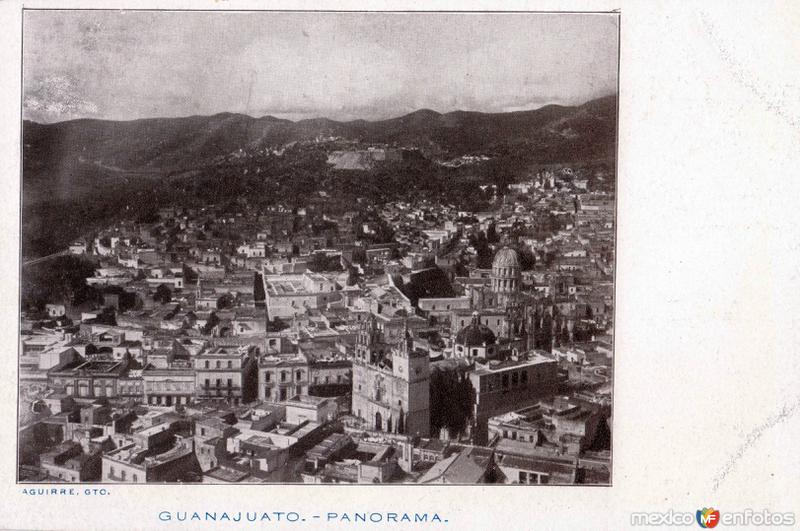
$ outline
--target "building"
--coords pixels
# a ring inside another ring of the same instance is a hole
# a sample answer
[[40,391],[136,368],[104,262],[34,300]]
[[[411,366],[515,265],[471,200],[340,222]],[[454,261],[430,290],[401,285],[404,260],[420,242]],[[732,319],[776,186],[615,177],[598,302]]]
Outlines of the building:
[[518,255],[516,251],[508,247],[505,247],[496,253],[492,264],[491,277],[491,289],[495,297],[494,305],[502,307],[506,305],[519,290],[521,282],[521,267]]
[[456,336],[454,343],[453,357],[458,358],[483,358],[488,359],[495,358],[498,353],[499,346],[496,343],[496,337],[492,329],[485,325],[480,323],[478,312],[474,312],[471,323],[460,330]]
[[491,483],[495,482],[495,471],[494,454],[491,449],[471,446],[454,453],[449,457],[435,463],[416,483],[422,484],[470,484]]
[[257,363],[254,357],[254,347],[244,346],[217,346],[199,354],[195,358],[194,363],[196,398],[201,399],[223,400],[235,405],[255,399],[255,394],[257,371]]
[[290,424],[294,424],[299,425],[307,421],[323,424],[335,419],[338,415],[338,405],[334,399],[328,398],[297,395],[284,402],[286,422]]
[[371,429],[393,433],[402,433],[427,437],[430,430],[430,370],[428,352],[413,349],[413,339],[407,330],[399,343],[388,345],[383,343],[373,317],[363,323],[357,338],[356,351],[353,367],[352,413],[363,421]]
[[267,314],[269,319],[279,318],[283,319],[305,314],[307,311],[326,307],[328,304],[340,301],[342,297],[337,283],[320,274],[308,272],[301,274],[277,275],[267,274],[265,270],[262,276],[266,300]]
[[[202,473],[193,448],[192,440],[188,439],[181,440],[163,452],[158,448],[140,445],[141,437],[138,441],[130,440],[115,450],[104,454],[102,458],[102,481],[113,483],[138,483],[192,481],[198,481]],[[160,433],[167,431],[160,425],[146,430]]]
[[174,365],[168,368],[159,368],[149,365],[142,370],[143,390],[143,396],[145,404],[154,405],[173,406],[190,404],[194,400],[196,392],[196,378],[194,369],[188,364],[184,366]]
[[308,395],[309,385],[309,363],[307,357],[302,354],[265,355],[258,362],[258,399],[264,401],[283,402],[294,396]]
[[48,386],[53,389],[64,392],[68,395],[81,398],[98,398],[102,397],[113,398],[118,396],[118,383],[134,366],[141,369],[141,365],[136,366],[136,362],[129,357],[119,361],[87,360],[79,356],[69,358],[62,363],[51,368],[48,372]]
[[40,467],[51,477],[63,481],[76,483],[81,482],[94,481],[100,479],[101,467],[101,452],[98,447],[86,455],[78,442],[66,441],[40,456]]
[[502,360],[490,360],[483,364],[476,363],[476,369],[468,374],[475,396],[473,419],[475,423],[474,440],[478,443],[485,443],[488,436],[488,418],[496,415],[506,413],[537,402],[543,397],[554,394],[557,389],[558,380],[558,365],[556,361],[534,352],[523,358]]

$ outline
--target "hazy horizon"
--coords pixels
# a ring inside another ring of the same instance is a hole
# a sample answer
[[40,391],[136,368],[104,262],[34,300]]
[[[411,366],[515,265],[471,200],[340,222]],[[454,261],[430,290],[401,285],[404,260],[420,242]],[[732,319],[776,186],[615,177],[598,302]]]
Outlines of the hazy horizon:
[[23,47],[23,119],[44,124],[84,118],[123,121],[153,118],[173,118],[228,113],[293,120],[326,118],[337,121],[380,121],[426,108],[444,114],[455,111],[492,113],[533,110],[552,104],[574,106],[617,93],[618,17],[608,14],[362,13],[67,11],[25,11]]
[[291,119],[268,114],[256,116],[242,112],[222,111],[206,114],[148,116],[126,119],[113,119],[93,117],[80,117],[46,122],[34,120],[24,116],[22,120],[45,125],[82,120],[90,120],[124,122],[129,122],[145,120],[176,119],[184,119],[196,117],[207,117],[224,114],[239,115],[246,116],[255,120],[269,118],[289,121],[293,123],[315,120],[329,120],[339,123],[350,123],[358,121],[377,122],[400,118],[416,112],[431,111],[441,115],[458,112],[485,114],[500,114],[518,112],[529,112],[538,110],[551,105],[558,105],[566,107],[578,107],[593,101],[607,97],[615,97],[619,94],[615,93],[602,95],[583,102],[572,105],[552,104],[546,104],[528,109],[523,109],[512,111],[491,112],[462,109],[457,109],[445,112],[437,111],[436,109],[422,108],[400,115],[374,119],[357,118],[338,120],[325,116],[314,116],[306,118]]

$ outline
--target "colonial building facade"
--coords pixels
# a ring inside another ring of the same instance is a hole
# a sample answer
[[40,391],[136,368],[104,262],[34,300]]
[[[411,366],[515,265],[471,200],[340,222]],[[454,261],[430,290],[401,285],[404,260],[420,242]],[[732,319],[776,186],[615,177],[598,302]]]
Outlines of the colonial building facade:
[[364,421],[370,429],[392,433],[428,436],[430,429],[430,374],[428,353],[414,349],[411,334],[406,330],[402,339],[397,344],[385,344],[373,317],[364,322],[357,336],[356,355],[353,365],[352,413]]

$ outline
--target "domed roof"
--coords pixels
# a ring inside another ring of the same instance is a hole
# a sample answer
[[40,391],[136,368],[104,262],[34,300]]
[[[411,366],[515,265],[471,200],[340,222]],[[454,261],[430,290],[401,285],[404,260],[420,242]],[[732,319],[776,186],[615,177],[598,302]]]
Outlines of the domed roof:
[[471,323],[460,330],[456,336],[455,343],[466,347],[488,345],[493,345],[496,341],[496,337],[492,330],[478,321],[477,314],[474,314]]
[[494,268],[520,268],[520,263],[518,253],[513,249],[508,247],[504,247],[495,254],[492,266]]

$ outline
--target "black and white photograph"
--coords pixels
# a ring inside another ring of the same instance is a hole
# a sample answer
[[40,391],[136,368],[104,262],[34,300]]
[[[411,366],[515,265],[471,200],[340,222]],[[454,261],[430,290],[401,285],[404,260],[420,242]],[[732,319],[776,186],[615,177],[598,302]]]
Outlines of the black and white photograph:
[[800,297],[800,178],[799,6],[790,0],[659,0],[463,0],[302,0],[6,0],[0,3],[0,177],[7,200],[0,213],[0,375],[0,529],[108,531],[193,529],[607,531],[655,529],[796,529],[800,516],[800,390]]
[[615,13],[213,12],[198,11],[26,10],[23,15],[20,270],[17,481],[21,483],[412,484],[608,485],[612,484],[619,15]]

